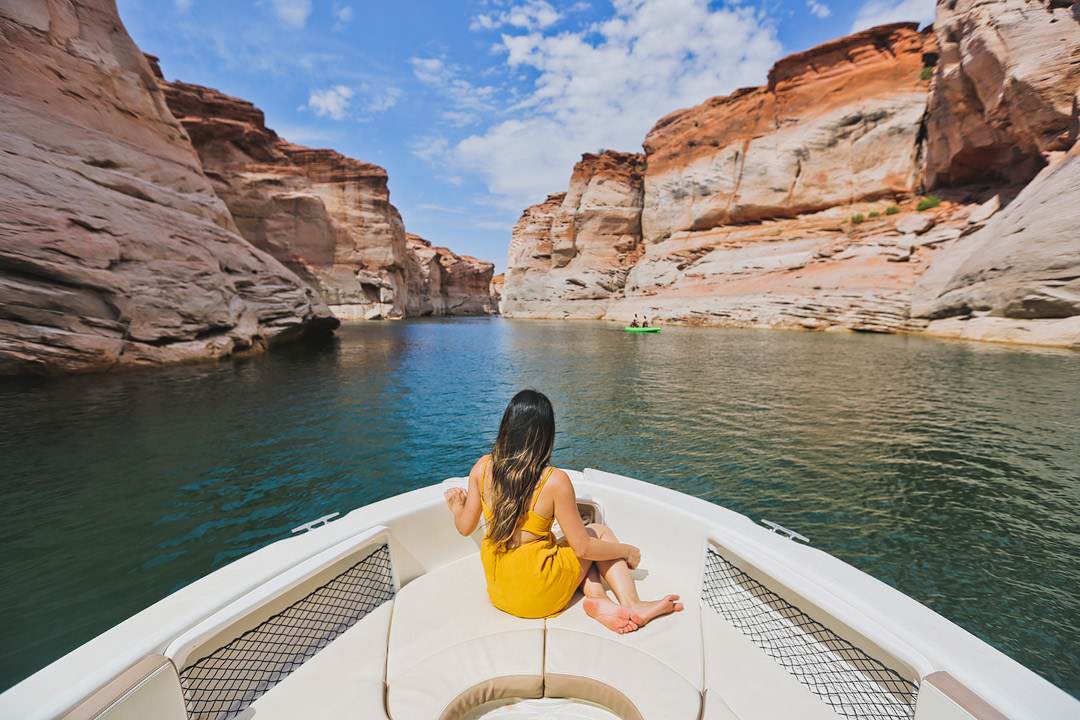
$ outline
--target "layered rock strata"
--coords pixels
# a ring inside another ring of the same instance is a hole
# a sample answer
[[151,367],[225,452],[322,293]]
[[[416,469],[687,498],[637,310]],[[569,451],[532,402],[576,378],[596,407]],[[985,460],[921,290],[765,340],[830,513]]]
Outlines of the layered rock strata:
[[[931,36],[909,23],[872,29],[784,59],[771,70],[767,86],[745,89],[663,117],[646,137],[644,156],[606,153],[604,158],[586,155],[575,168],[568,193],[527,209],[514,230],[502,308],[507,316],[631,319],[636,312],[662,320],[742,325],[805,325],[812,319],[866,329],[908,328],[905,310],[914,266],[891,263],[894,237],[873,246],[886,248],[872,258],[865,247],[848,257],[845,221],[859,202],[882,213],[890,203],[910,197],[917,187],[920,125],[926,111],[928,82],[922,78],[926,57],[937,51]],[[564,219],[595,184],[604,200],[592,203],[588,227],[615,226],[615,230],[579,233],[570,251],[566,250]],[[781,295],[769,292],[773,284],[792,280],[806,278]],[[810,272],[802,269],[816,262],[823,266]],[[891,279],[876,283],[879,270]]]
[[[636,314],[657,322],[884,332],[921,331],[960,337],[1080,346],[1076,330],[1080,237],[1071,207],[1080,208],[1073,160],[1059,158],[1075,141],[1077,73],[1078,16],[1059,17],[1063,3],[1028,8],[1019,0],[962,5],[941,6],[937,38],[909,23],[874,28],[786,58],[772,68],[767,86],[742,90],[666,116],[648,133],[641,162],[640,233],[623,242],[631,251],[614,258],[606,241],[592,254],[583,235],[568,252],[561,220],[582,168],[596,161],[587,155],[575,169],[570,191],[527,209],[515,227],[501,308],[507,316],[629,320]],[[1009,49],[1023,33],[1018,16],[1034,20],[1027,30],[1055,47]],[[929,183],[947,183],[939,206],[920,211],[916,201]],[[1022,182],[1047,162],[1051,165],[1026,189]],[[621,211],[610,216],[613,223],[627,223]],[[608,260],[574,264],[587,255]],[[615,279],[605,286],[589,277]],[[1007,37],[992,40],[996,27]]]
[[106,0],[49,1],[0,5],[0,152],[5,157],[0,167],[0,374],[88,371],[225,356],[295,339],[315,330],[327,331],[338,323],[316,293],[279,262],[242,239],[225,204],[215,194],[184,131],[171,114],[147,62],[124,29],[113,3]]
[[934,335],[1080,347],[1080,146],[1075,146],[1066,158],[1058,160],[1040,172],[1006,208],[987,220],[984,226],[952,243],[914,286],[913,314],[932,321],[926,331]]
[[661,119],[646,137],[645,202],[641,219],[644,242],[648,245],[717,226],[799,215],[844,204],[913,192],[918,184],[918,138],[927,103],[927,82],[920,77],[929,36],[912,24],[897,24],[864,31],[785,58],[772,67],[766,87],[740,89],[728,97],[714,98],[692,109],[676,111]]
[[401,318],[406,312],[406,241],[402,217],[389,201],[386,171],[378,165],[357,161],[331,150],[307,148],[287,142],[266,126],[263,113],[248,102],[199,85],[167,81],[156,71],[170,109],[186,129],[218,196],[226,203],[245,239],[270,253],[309,281],[339,317],[351,319]]
[[498,312],[497,299],[491,294],[494,264],[464,255],[457,255],[445,247],[433,246],[429,241],[409,233],[407,237],[408,279],[407,313],[411,316],[454,315],[489,315]]
[[643,155],[607,151],[599,155],[587,154],[575,165],[568,192],[551,195],[542,203],[528,208],[515,226],[508,255],[509,265],[500,306],[505,314],[517,317],[547,317],[553,306],[572,307],[571,316],[594,317],[602,315],[610,298],[622,291],[627,274],[641,254],[641,215],[643,196]]

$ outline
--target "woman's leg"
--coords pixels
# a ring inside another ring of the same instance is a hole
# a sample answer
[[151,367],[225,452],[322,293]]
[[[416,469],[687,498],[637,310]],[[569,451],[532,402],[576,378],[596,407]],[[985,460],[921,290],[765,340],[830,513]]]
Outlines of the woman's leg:
[[[604,579],[612,589],[618,599],[620,604],[631,611],[630,617],[638,626],[642,626],[655,617],[675,611],[680,611],[684,608],[677,595],[667,595],[662,599],[654,601],[643,601],[639,599],[629,568],[625,560],[595,561],[592,566]],[[596,522],[585,527],[590,534],[608,542],[619,542],[610,528]],[[589,582],[586,576],[585,584]]]
[[585,597],[583,604],[586,613],[611,630],[621,634],[634,631],[638,628],[638,624],[631,619],[631,613],[628,608],[618,605],[610,599],[604,587],[596,564],[590,560],[581,560],[581,572],[578,583]]

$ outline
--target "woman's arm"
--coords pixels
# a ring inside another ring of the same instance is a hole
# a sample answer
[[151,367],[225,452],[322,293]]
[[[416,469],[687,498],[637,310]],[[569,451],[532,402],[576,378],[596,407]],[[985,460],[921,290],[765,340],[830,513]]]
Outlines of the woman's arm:
[[468,491],[458,488],[451,488],[444,493],[444,497],[453,514],[456,528],[461,535],[468,536],[475,531],[482,511],[480,496],[479,485],[484,467],[484,458],[480,458],[474,465],[470,473]]
[[637,548],[627,544],[604,541],[590,534],[583,524],[578,511],[575,491],[569,477],[564,471],[555,469],[547,481],[547,486],[552,488],[554,496],[555,517],[558,521],[568,543],[579,558],[597,561],[621,559],[629,559],[635,555],[640,558]]

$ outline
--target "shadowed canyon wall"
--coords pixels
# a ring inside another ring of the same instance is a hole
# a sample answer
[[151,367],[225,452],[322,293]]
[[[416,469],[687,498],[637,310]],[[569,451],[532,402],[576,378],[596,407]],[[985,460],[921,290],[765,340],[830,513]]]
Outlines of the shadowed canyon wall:
[[416,235],[408,234],[408,292],[407,313],[411,316],[454,315],[483,315],[498,313],[498,303],[492,289],[494,267],[492,263],[464,255],[457,255],[444,247],[434,246],[428,241]]
[[125,31],[112,1],[49,1],[0,5],[0,180],[0,374],[88,371],[224,356],[255,350],[338,325],[319,296],[281,263],[242,239],[226,206],[214,192],[185,133],[169,111],[146,60]]
[[153,56],[144,56],[124,30],[113,0],[51,0],[0,4],[0,148],[5,158],[0,168],[0,375],[88,371],[224,357],[332,331],[341,318],[395,318],[411,314],[466,314],[495,312],[490,284],[493,265],[420,244],[420,255],[437,257],[438,297],[409,297],[410,285],[425,293],[428,286],[407,277],[412,258],[399,212],[390,204],[386,170],[327,150],[293,146],[265,126],[263,114],[250,103],[201,86],[165,82]]
[[[287,142],[266,126],[263,113],[248,102],[201,86],[167,81],[156,71],[170,109],[186,129],[217,194],[225,201],[245,239],[265,250],[310,282],[341,319],[376,319],[423,315],[492,314],[498,309],[487,285],[494,265],[456,254],[445,248],[431,249],[422,243],[407,242],[404,224],[398,210],[390,203],[387,172],[378,165],[358,161],[327,149],[312,149]],[[466,267],[482,274],[486,266],[487,278],[481,285]],[[433,283],[428,269],[432,260],[439,268]]]
[[[949,336],[1080,346],[1080,256],[1080,204],[1073,160],[1064,156],[1076,138],[1080,29],[1075,4],[1007,1],[940,6],[937,32],[902,23],[864,31],[782,59],[770,71],[767,86],[745,89],[663,117],[644,139],[644,155],[585,155],[574,169],[569,189],[527,209],[514,229],[501,307],[506,316],[629,320],[636,314],[657,322],[884,332],[922,331]],[[919,212],[916,201],[931,186],[943,199],[939,206]],[[589,187],[603,188],[603,200],[582,204]],[[576,220],[587,206],[587,231],[574,232]]]

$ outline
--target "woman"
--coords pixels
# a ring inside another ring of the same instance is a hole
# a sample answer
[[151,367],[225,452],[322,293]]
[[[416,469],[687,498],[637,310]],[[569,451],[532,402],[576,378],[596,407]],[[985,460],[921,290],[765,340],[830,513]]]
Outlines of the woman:
[[[629,573],[640,563],[640,549],[620,542],[608,527],[595,523],[585,526],[579,516],[574,488],[566,472],[548,466],[554,442],[555,425],[552,404],[542,393],[525,389],[514,396],[504,413],[493,452],[477,460],[470,473],[468,491],[455,487],[444,494],[458,530],[464,537],[474,532],[482,513],[488,526],[481,550],[489,596],[495,606],[518,617],[551,618],[565,610],[578,587],[583,590],[585,613],[619,634],[636,630],[657,616],[684,609],[675,594],[656,601],[641,601]],[[558,543],[550,528],[557,519],[566,539]],[[617,604],[609,598],[600,580],[605,579],[619,600]]]

